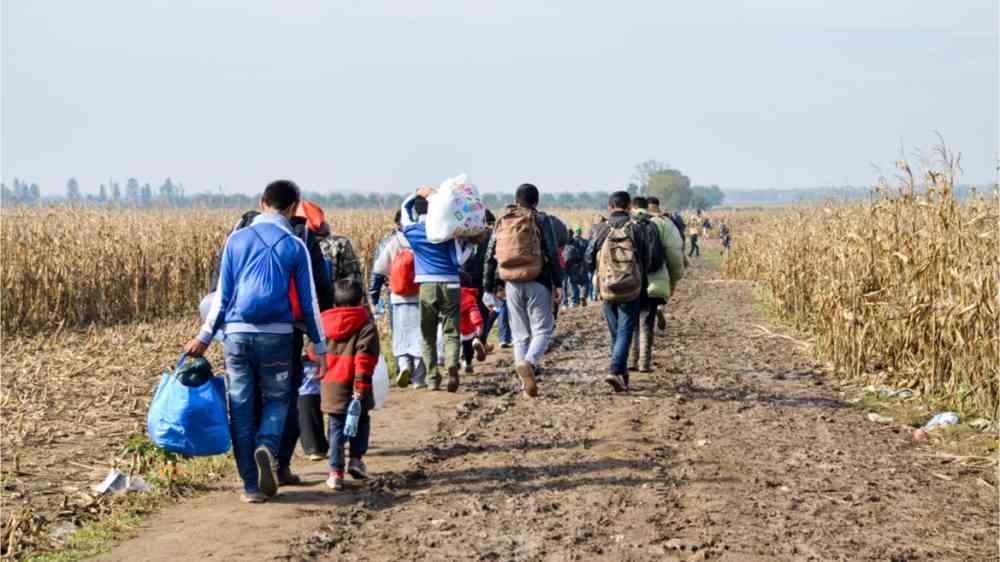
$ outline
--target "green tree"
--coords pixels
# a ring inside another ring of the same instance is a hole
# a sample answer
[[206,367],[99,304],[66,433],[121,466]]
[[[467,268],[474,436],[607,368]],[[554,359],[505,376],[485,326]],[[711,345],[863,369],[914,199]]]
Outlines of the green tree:
[[649,177],[645,193],[659,198],[661,209],[670,210],[688,209],[692,195],[689,178],[678,170],[670,169]]
[[647,189],[651,178],[656,175],[664,173],[670,169],[666,163],[655,160],[648,160],[636,165],[633,178],[635,182],[629,184],[628,189],[630,195],[640,194],[641,195],[649,195]]

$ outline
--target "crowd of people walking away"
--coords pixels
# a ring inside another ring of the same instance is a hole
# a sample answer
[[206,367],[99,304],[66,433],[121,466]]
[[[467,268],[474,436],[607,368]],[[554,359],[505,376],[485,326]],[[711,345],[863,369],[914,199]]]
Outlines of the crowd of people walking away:
[[[407,196],[394,218],[394,229],[378,244],[366,291],[350,240],[331,233],[322,209],[302,199],[295,183],[281,179],[266,186],[258,210],[245,213],[222,248],[216,288],[202,303],[204,325],[184,349],[188,355],[202,356],[213,339],[223,340],[231,436],[238,473],[243,483],[242,501],[258,504],[277,494],[279,487],[301,484],[291,465],[297,442],[312,461],[329,459],[328,487],[343,490],[345,477],[368,479],[364,458],[371,438],[373,376],[387,341],[396,362],[395,385],[406,389],[456,392],[467,375],[495,349],[488,339],[496,325],[499,348],[513,347],[513,374],[526,398],[538,397],[541,363],[551,341],[560,307],[586,306],[600,299],[610,336],[609,367],[603,378],[617,393],[630,390],[629,371],[651,372],[655,331],[666,329],[663,311],[685,270],[687,243],[692,257],[698,255],[698,225],[687,231],[680,213],[664,213],[657,198],[614,192],[608,200],[607,216],[598,215],[586,232],[538,209],[540,190],[528,182],[515,189],[513,206],[484,214],[485,228],[471,237],[435,242],[428,238],[428,199],[434,191],[428,187]],[[384,308],[391,337],[382,340],[375,320]],[[729,227],[720,220],[719,230],[724,252],[731,243]],[[700,226],[710,228],[707,217]]]

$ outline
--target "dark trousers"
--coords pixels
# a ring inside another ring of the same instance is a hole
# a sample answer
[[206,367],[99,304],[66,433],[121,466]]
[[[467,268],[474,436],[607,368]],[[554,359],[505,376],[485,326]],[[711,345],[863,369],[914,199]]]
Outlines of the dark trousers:
[[288,404],[288,411],[285,421],[277,457],[279,468],[284,469],[290,467],[296,444],[300,435],[298,400],[298,390],[302,383],[304,374],[304,367],[302,359],[302,355],[304,344],[304,333],[294,330],[292,340],[292,366],[290,374],[290,388]]
[[700,256],[700,249],[698,245],[698,239],[693,237],[690,239],[691,247],[690,251],[689,256]]
[[326,455],[329,450],[329,443],[327,437],[327,433],[321,409],[321,395],[300,395],[297,400],[299,425],[302,448],[306,454],[315,454]]
[[491,312],[482,301],[482,292],[477,297],[477,306],[483,321],[483,325],[481,333],[483,335],[481,339],[485,345],[488,340],[490,332],[496,319],[496,314]]
[[604,303],[604,312],[611,339],[611,374],[620,375],[628,385],[628,376],[627,363],[632,339],[636,326],[639,313],[639,299],[627,303],[617,304]]
[[469,339],[470,340],[464,340],[461,342],[462,352],[462,359],[471,365],[474,354],[473,340]]

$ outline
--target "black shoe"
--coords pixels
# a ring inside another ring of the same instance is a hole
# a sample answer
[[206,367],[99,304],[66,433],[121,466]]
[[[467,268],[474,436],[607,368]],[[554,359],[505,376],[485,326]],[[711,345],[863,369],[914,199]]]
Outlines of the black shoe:
[[294,486],[301,485],[302,481],[300,477],[292,472],[290,468],[286,467],[284,468],[279,468],[276,473],[278,485],[281,486]]
[[266,496],[273,497],[277,494],[278,488],[278,483],[274,468],[275,461],[272,452],[265,446],[259,446],[254,453],[254,457],[257,467],[260,491]]

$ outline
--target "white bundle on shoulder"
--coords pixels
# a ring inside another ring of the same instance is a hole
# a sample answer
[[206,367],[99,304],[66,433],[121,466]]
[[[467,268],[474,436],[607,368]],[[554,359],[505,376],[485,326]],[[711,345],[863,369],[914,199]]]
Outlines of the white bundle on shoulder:
[[441,183],[438,189],[428,197],[428,213],[426,223],[426,236],[431,243],[438,243],[457,238],[468,238],[477,236],[485,231],[485,207],[477,188],[469,182],[467,174],[460,174]]

